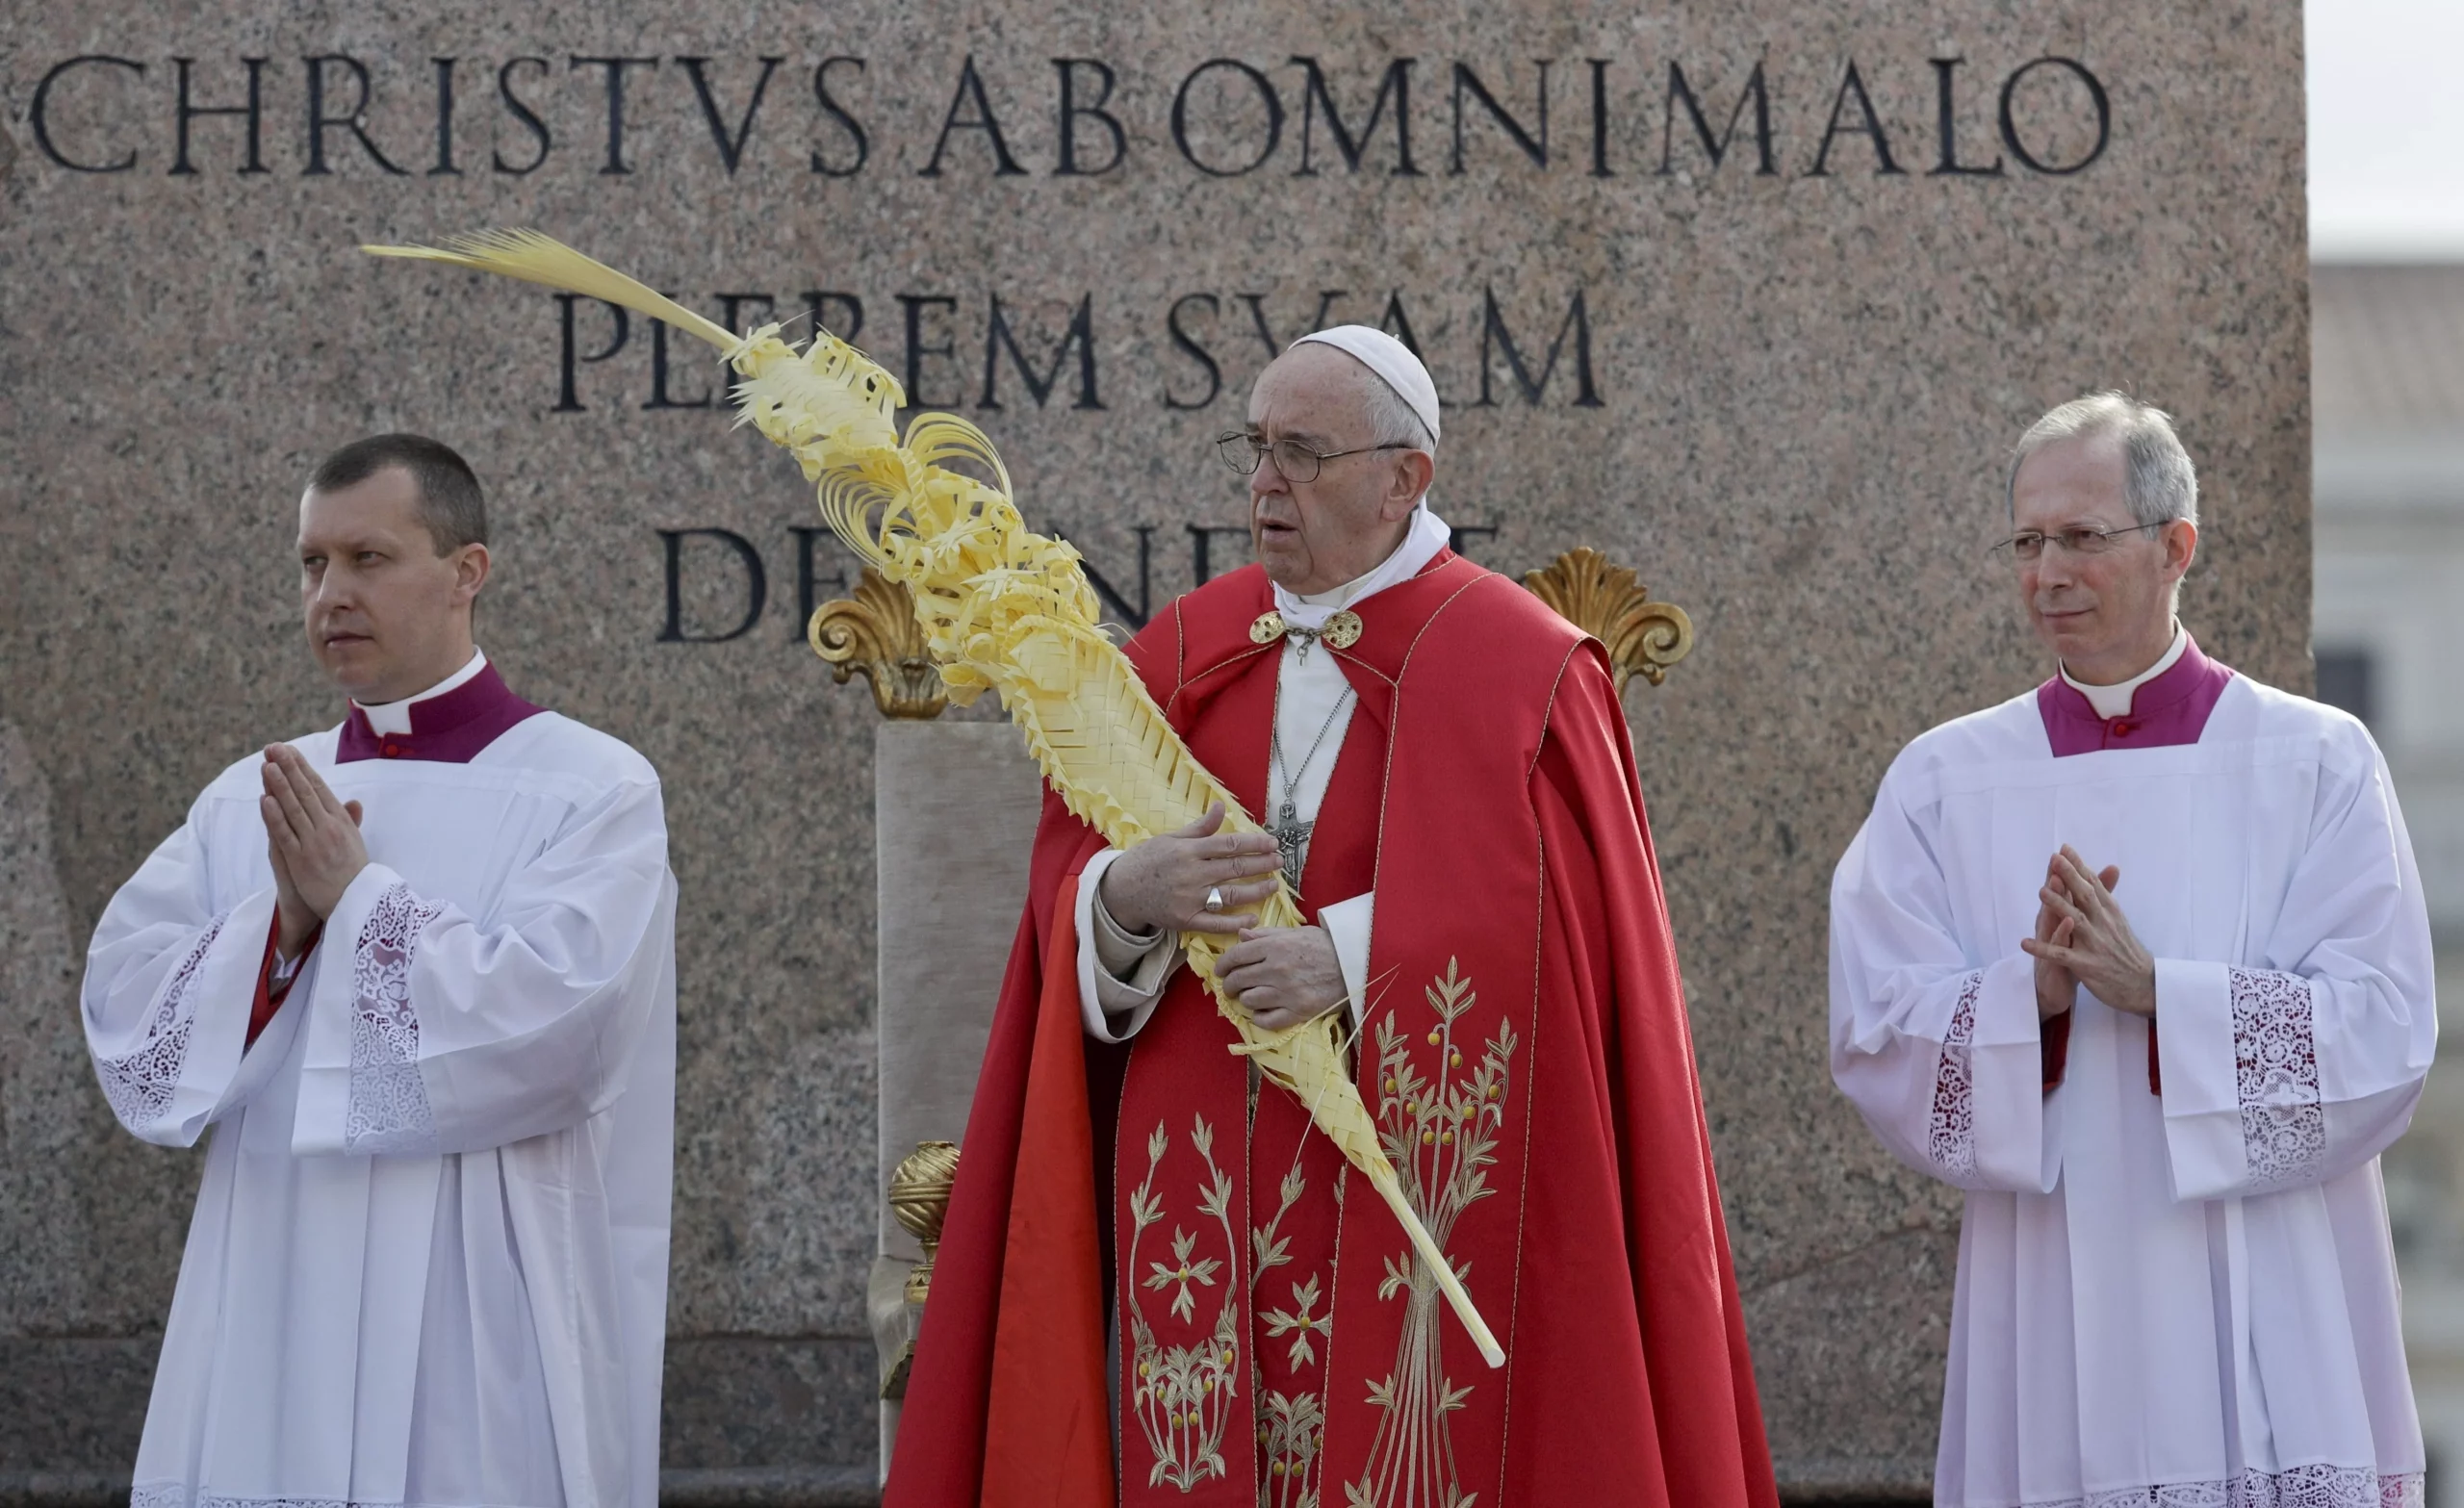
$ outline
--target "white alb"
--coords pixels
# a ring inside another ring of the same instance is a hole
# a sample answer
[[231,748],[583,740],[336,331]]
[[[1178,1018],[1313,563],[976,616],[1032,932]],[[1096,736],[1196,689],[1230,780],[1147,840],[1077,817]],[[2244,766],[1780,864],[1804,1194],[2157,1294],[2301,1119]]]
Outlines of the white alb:
[[82,1003],[90,1052],[114,1113],[146,1141],[209,1147],[134,1477],[139,1507],[654,1508],[670,1206],[674,1082],[673,887],[657,777],[619,742],[550,712],[524,720],[467,764],[375,759],[337,765],[332,731],[295,744],[341,799],[361,801],[371,864],[347,888],[271,1023],[243,1051],[274,908],[255,755],[227,769],[105,910],[90,951]]
[[[1896,759],[1833,883],[1831,1050],[1834,1077],[1897,1158],[1966,1190],[1935,1500],[1989,1508],[2394,1508],[2422,1502],[2423,1447],[2401,1346],[2397,1281],[2376,1157],[2405,1128],[2432,1058],[2436,1031],[2429,930],[2408,839],[2379,752],[2353,718],[2235,677],[2194,745],[2053,756],[2033,694],[1933,729]],[[2025,953],[2050,855],[2066,842],[2096,867],[2119,865],[2116,896],[2155,962],[2159,1094],[2150,1090],[2147,1022],[2080,993],[2060,1085],[2044,1089],[2032,960]]]

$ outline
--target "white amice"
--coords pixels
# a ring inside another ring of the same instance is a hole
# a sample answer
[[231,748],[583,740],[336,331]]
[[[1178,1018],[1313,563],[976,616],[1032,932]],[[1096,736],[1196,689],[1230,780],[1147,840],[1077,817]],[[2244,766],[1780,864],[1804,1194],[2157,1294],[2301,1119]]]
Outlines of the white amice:
[[[2423,1502],[2424,1451],[2401,1344],[2398,1286],[2376,1158],[2405,1128],[2432,1060],[2436,1031],[2429,928],[2408,838],[2378,750],[2351,717],[2234,677],[2194,744],[2054,756],[2034,693],[1923,735],[1895,761],[1833,885],[1831,1053],[1834,1077],[1898,1159],[1966,1190],[1935,1501],[1982,1508],[2100,1508],[2109,1504],[2246,1504],[2287,1508],[2391,1508]],[[2094,869],[2120,867],[2115,896],[2156,963],[2155,1051],[2148,1023],[2079,992],[2063,1064],[2041,1053],[2032,961],[2018,944],[2033,932],[2049,857],[2067,843]]]
[[253,1508],[308,1504],[654,1508],[669,1234],[674,1078],[674,887],[655,772],[625,745],[551,712],[523,720],[466,763],[372,758],[338,763],[332,730],[295,743],[338,799],[362,801],[370,865],[349,884],[277,1012],[252,1046],[245,1039],[275,906],[255,756],[227,769],[108,907],[92,943],[83,1003],[90,1053],[114,1112],[138,1137],[169,1146],[210,1142],[134,1478],[137,1508]]

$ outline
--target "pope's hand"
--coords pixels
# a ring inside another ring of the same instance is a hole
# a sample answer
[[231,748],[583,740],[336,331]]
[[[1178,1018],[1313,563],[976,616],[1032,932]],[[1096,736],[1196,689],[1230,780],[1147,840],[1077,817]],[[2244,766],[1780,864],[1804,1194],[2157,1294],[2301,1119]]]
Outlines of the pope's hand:
[[358,802],[342,803],[296,750],[280,744],[269,747],[261,773],[265,791],[260,802],[277,890],[279,921],[278,948],[286,958],[295,957],[370,859],[358,828],[363,809]]
[[[1200,819],[1172,832],[1152,836],[1128,849],[1105,870],[1098,892],[1106,911],[1120,926],[1136,933],[1158,931],[1231,933],[1255,924],[1251,908],[1274,893],[1279,860],[1273,838],[1262,832],[1223,833],[1224,808],[1217,803]],[[1210,912],[1205,905],[1210,890],[1217,892],[1219,908]]]
[[2075,850],[2066,845],[2053,857],[2051,878],[2040,891],[2041,907],[2071,929],[2068,942],[2023,939],[2022,947],[2041,963],[2055,964],[2115,1010],[2152,1018],[2157,1006],[2153,962],[2112,894],[2119,870],[2110,867],[2100,875],[2091,872]]
[[1243,929],[1240,941],[1224,951],[1216,966],[1219,980],[1259,1026],[1276,1031],[1298,1025],[1341,1006],[1348,996],[1332,941],[1323,928]]

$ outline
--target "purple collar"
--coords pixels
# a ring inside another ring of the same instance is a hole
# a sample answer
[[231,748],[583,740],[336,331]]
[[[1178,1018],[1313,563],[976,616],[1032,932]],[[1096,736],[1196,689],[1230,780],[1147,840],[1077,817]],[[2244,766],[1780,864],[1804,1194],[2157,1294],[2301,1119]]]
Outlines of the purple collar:
[[341,728],[337,755],[338,764],[369,759],[401,759],[466,764],[515,725],[545,710],[513,695],[491,662],[466,682],[446,693],[410,704],[411,730],[407,733],[375,733],[362,709],[354,703]]
[[2099,716],[2086,696],[2057,674],[2038,689],[2037,703],[2055,757],[2117,749],[2145,749],[2194,744],[2234,672],[2203,655],[2194,640],[2188,640],[2174,665],[2136,688],[2129,712],[2112,720]]

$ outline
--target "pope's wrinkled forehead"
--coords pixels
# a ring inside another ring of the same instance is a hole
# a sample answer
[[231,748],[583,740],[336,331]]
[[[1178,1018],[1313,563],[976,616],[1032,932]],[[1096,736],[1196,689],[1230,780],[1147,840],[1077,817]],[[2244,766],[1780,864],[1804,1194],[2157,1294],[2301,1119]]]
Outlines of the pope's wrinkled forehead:
[[1252,388],[1247,412],[1249,425],[1276,436],[1322,440],[1359,427],[1367,422],[1372,385],[1381,381],[1368,367],[1335,347],[1316,344],[1296,345],[1276,357],[1261,372]]

